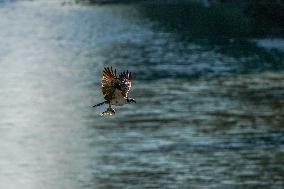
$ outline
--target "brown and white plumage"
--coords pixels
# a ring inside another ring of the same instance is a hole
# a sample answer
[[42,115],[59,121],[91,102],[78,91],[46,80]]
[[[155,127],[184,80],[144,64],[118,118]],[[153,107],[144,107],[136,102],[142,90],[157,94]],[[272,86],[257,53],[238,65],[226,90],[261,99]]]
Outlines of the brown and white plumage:
[[116,89],[120,88],[119,81],[118,76],[117,78],[116,70],[113,71],[112,67],[110,68],[108,67],[104,69],[103,74],[102,80],[101,82],[102,92],[104,96],[105,100],[110,101],[114,98],[115,89]]
[[95,105],[96,107],[105,103],[109,104],[109,109],[111,109],[111,105],[115,105],[120,106],[128,103],[135,102],[136,102],[134,99],[128,98],[128,96],[131,86],[131,81],[132,77],[130,72],[128,70],[123,72],[118,75],[120,76],[118,76],[115,68],[113,71],[112,67],[105,67],[103,71],[103,75],[101,83],[102,92],[106,101],[102,103]]

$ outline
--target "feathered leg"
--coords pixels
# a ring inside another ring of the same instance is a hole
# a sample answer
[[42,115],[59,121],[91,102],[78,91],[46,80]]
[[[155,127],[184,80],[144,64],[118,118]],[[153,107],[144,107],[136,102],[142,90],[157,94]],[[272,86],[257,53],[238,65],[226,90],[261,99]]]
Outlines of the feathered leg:
[[111,107],[111,102],[106,102],[110,105],[109,106],[106,111],[101,114],[104,115],[114,115],[115,114],[115,110],[112,108]]
[[109,108],[106,110],[112,113],[110,114],[115,114],[115,110],[111,107],[111,103],[109,101]]

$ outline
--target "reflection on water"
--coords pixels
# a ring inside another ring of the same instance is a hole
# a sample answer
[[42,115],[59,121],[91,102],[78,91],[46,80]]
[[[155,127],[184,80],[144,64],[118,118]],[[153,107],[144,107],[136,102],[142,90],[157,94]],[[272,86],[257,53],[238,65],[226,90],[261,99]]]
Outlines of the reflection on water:
[[[63,6],[55,2],[44,1],[4,3],[0,5],[0,66],[0,115],[0,188],[74,188],[217,188],[281,188],[284,184],[284,116],[283,53],[256,47],[253,43],[238,41],[227,43],[200,43],[200,38],[195,40],[184,40],[178,35],[159,28],[156,23],[141,15],[138,9],[127,6],[88,6],[73,5]],[[100,86],[101,69],[109,64],[121,70],[128,69],[134,72],[133,90],[131,96],[137,100],[138,104],[117,108],[116,116],[102,117],[98,114],[106,108],[91,109],[91,105],[101,101]]]

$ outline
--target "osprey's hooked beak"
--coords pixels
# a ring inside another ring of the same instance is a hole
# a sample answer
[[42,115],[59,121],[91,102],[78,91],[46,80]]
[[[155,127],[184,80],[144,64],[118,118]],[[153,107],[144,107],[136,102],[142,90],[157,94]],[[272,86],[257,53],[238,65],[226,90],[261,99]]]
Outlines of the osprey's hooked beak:
[[136,103],[135,99],[129,98],[127,100],[128,103],[134,103],[132,102]]

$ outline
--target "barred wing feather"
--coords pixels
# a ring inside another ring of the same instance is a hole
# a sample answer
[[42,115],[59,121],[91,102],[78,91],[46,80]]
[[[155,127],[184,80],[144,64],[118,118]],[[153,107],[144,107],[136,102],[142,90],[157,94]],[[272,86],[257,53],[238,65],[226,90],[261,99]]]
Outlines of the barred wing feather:
[[116,70],[113,70],[111,66],[111,68],[108,67],[104,69],[103,73],[102,82],[101,81],[102,87],[102,92],[104,96],[105,100],[111,101],[110,100],[112,99],[116,88],[120,88],[120,83],[116,73]]
[[122,72],[119,76],[119,80],[121,88],[122,94],[126,99],[127,97],[131,87],[131,72],[128,72],[128,69],[126,72]]

